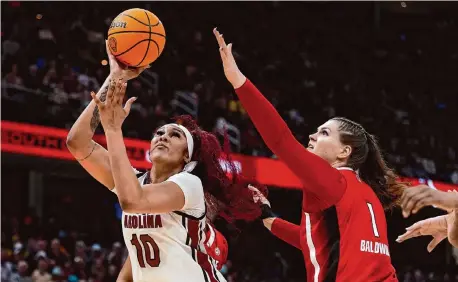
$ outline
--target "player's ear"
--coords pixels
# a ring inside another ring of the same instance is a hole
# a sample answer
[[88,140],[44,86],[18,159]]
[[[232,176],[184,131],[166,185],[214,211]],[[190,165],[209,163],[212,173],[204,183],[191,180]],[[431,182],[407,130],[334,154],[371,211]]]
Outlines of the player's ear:
[[340,152],[337,157],[340,159],[344,159],[348,158],[351,154],[352,153],[352,149],[351,146],[347,145],[342,145],[342,148],[341,146]]
[[185,149],[185,151],[183,155],[184,162],[186,163],[186,164],[190,162],[189,153],[188,154],[187,149]]

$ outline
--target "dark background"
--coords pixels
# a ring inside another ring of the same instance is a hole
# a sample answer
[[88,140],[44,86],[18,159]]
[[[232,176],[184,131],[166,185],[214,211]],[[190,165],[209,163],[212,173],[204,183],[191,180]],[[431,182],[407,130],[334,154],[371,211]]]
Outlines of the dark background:
[[[126,136],[148,140],[154,128],[168,121],[171,116],[186,112],[175,104],[178,90],[196,103],[199,125],[218,134],[217,121],[223,120],[236,128],[240,134],[232,146],[233,151],[256,156],[274,157],[259,137],[224,77],[212,28],[217,26],[228,42],[233,42],[239,67],[275,105],[300,141],[306,143],[310,132],[333,115],[345,116],[362,123],[368,131],[377,135],[390,163],[402,175],[458,183],[457,147],[458,41],[457,22],[458,4],[451,2],[406,2],[406,8],[399,2],[349,2],[343,3],[313,2],[138,2],[2,2],[2,119],[65,128],[69,128],[90,100],[89,92],[102,84],[109,70],[101,61],[106,58],[104,40],[111,20],[123,10],[134,7],[145,8],[155,13],[165,25],[167,40],[164,52],[148,71],[129,85],[126,95],[140,97],[124,126]],[[18,260],[24,258],[28,261],[30,274],[36,267],[36,245],[41,239],[49,243],[59,237],[61,246],[55,256],[50,248],[46,250],[48,258],[61,257],[54,266],[49,259],[48,271],[55,273],[53,280],[61,280],[72,274],[82,279],[97,281],[112,281],[115,274],[109,272],[110,265],[119,267],[119,262],[112,258],[118,251],[111,243],[118,241],[123,244],[120,226],[116,218],[116,197],[88,176],[76,163],[2,154],[2,281],[11,281]],[[272,236],[258,223],[238,226],[239,232],[220,221],[217,225],[230,241],[230,251],[226,274],[230,281],[304,281],[305,272],[301,253]],[[451,247],[443,241],[431,255],[425,251],[430,238],[415,239],[399,245],[393,240],[415,221],[442,213],[432,208],[428,208],[405,221],[397,210],[388,215],[391,257],[402,281],[454,281],[457,274]],[[285,219],[299,223],[301,192],[271,187],[270,199],[275,211]],[[84,241],[87,249],[83,272],[77,270],[74,249],[77,240]],[[90,248],[95,242],[103,247],[102,255]],[[23,248],[15,248],[16,242],[22,242]],[[59,266],[64,275],[57,275]]]

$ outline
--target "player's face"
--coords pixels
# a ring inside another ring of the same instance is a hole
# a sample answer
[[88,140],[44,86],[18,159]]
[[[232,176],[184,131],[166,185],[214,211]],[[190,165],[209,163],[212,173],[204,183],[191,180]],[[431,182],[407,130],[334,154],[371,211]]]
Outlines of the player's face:
[[184,132],[176,126],[172,125],[164,125],[156,131],[151,142],[150,153],[150,158],[153,163],[166,163],[174,166],[183,165],[188,158],[187,145],[187,141]]
[[340,141],[339,122],[334,120],[329,120],[318,128],[316,133],[309,135],[309,141],[307,149],[311,152],[319,156],[327,161],[331,164],[333,164],[344,157],[349,147],[344,145]]

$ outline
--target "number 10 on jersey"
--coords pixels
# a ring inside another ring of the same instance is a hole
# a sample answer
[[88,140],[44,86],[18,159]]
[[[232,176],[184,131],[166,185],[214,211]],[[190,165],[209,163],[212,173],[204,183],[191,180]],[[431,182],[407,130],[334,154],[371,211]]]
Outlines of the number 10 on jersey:
[[151,267],[158,267],[160,263],[160,254],[159,249],[156,243],[152,237],[146,234],[139,235],[139,239],[137,238],[137,234],[133,234],[130,242],[136,247],[137,257],[140,267],[144,268],[146,267],[145,262]]

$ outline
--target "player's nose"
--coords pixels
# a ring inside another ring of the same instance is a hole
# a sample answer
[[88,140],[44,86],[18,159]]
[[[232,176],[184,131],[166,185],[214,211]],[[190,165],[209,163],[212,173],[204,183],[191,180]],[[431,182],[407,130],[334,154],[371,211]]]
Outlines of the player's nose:
[[309,140],[312,141],[316,141],[316,135],[317,135],[315,132],[314,134],[310,134],[309,136]]
[[169,137],[168,134],[164,134],[160,136],[158,141],[161,142],[167,142],[169,141]]

